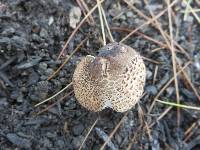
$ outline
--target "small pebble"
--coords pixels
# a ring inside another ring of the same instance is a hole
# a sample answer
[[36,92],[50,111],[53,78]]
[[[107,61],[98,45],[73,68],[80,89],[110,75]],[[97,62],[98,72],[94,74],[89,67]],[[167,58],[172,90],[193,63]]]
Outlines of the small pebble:
[[33,69],[29,75],[28,81],[28,85],[32,85],[37,83],[39,79],[39,75],[40,74],[36,73]]
[[168,97],[170,97],[173,93],[175,89],[173,88],[175,87],[168,87],[166,90]]
[[195,95],[190,91],[186,89],[184,89],[184,88],[180,90],[180,94],[181,93],[187,98],[185,99],[189,99],[189,101],[193,100],[193,101],[197,99]]
[[45,70],[45,75],[48,76],[52,75],[54,71],[52,68],[49,68]]
[[75,137],[73,138],[72,143],[76,149],[80,147],[82,143],[83,139],[84,141],[84,136],[80,135],[82,136]]
[[[101,129],[96,127],[95,130],[97,134],[104,142],[108,140],[109,136],[102,130]],[[112,143],[113,142],[109,140],[108,144],[107,144],[110,149],[113,150],[117,150],[116,146]]]
[[23,97],[24,97],[22,92],[20,92],[18,98],[17,96],[17,101],[18,103],[22,103],[23,101]]
[[77,27],[75,26],[79,23],[81,15],[81,9],[78,7],[72,7],[69,14],[70,26],[70,27],[75,28]]
[[41,59],[41,57],[37,56],[32,56],[29,60],[25,61],[15,67],[18,69],[25,69],[30,68],[38,64]]
[[54,20],[54,17],[52,16],[50,16],[48,24],[49,26],[53,24]]
[[40,32],[40,36],[44,38],[48,37],[49,36],[47,30],[46,31],[43,27]]
[[12,99],[17,99],[18,96],[19,98],[19,91],[17,90],[15,90],[11,92],[10,97]]
[[0,98],[0,110],[2,106],[3,109],[4,108],[8,106],[7,98],[3,97],[5,98]]
[[147,79],[151,79],[152,75],[152,72],[151,71],[147,69],[146,75],[147,73],[146,77],[147,75]]
[[82,131],[83,133],[84,127],[81,123],[77,125],[75,125],[72,129],[73,133],[75,136],[80,135],[81,135]]
[[39,65],[39,71],[43,72],[42,73],[46,71],[47,69],[47,64],[44,62],[40,62]]
[[64,109],[67,110],[74,110],[72,109],[76,108],[76,101],[74,97],[70,97],[69,100],[66,101]]
[[157,89],[159,89],[165,84],[166,84],[169,79],[170,79],[169,74],[170,73],[165,73],[165,74],[159,82],[159,83],[156,84]]
[[128,11],[126,14],[126,16],[130,18],[133,17],[133,12],[132,11]]
[[65,142],[63,140],[59,140],[58,139],[57,144],[60,149],[64,149],[65,145]]
[[26,148],[27,149],[31,148],[32,143],[31,142],[30,140],[23,138],[22,138],[17,135],[13,133],[8,133],[6,136],[9,141],[13,144],[22,148]]
[[55,138],[57,136],[55,132],[47,132],[46,135],[48,138]]
[[157,91],[158,92],[156,87],[153,85],[148,85],[150,86],[146,86],[145,88],[147,92],[151,95],[156,95]]
[[120,145],[122,141],[122,138],[118,133],[115,137],[115,138],[117,141],[119,145]]
[[43,144],[43,146],[47,148],[51,148],[53,145],[51,141],[47,138],[45,138],[39,141]]

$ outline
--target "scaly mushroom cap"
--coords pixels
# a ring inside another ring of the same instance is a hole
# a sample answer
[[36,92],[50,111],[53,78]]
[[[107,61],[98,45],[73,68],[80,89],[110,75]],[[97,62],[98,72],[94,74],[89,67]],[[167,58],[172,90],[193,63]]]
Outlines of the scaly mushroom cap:
[[80,62],[75,70],[73,77],[73,84],[75,95],[80,104],[89,110],[94,111],[100,111],[107,107],[109,107],[119,112],[123,112],[128,110],[132,108],[139,100],[143,92],[146,76],[146,71],[144,63],[141,56],[133,49],[127,45],[116,43],[111,43],[101,48],[97,57],[92,56],[88,55],[84,58]]

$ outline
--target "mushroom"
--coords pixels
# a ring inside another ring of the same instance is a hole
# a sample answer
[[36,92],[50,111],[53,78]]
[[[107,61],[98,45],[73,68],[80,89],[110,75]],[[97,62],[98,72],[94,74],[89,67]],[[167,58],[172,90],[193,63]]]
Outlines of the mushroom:
[[132,48],[126,45],[119,43],[115,43],[108,44],[100,49],[99,53],[96,57],[89,55],[83,58],[77,66],[73,75],[73,85],[76,98],[82,106],[89,110],[94,111],[100,111],[108,107],[118,112],[124,112],[132,108],[139,100],[143,92],[146,76],[146,72],[145,65],[141,56]]

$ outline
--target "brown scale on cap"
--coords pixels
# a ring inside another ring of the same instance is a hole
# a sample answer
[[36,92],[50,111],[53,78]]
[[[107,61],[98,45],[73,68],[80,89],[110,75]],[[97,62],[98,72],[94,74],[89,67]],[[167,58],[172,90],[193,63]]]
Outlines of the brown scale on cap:
[[75,95],[80,104],[89,110],[94,111],[100,111],[107,107],[109,107],[116,111],[121,112],[127,111],[133,107],[139,100],[143,92],[146,76],[146,71],[144,63],[141,56],[133,49],[127,45],[116,43],[112,43],[107,45],[100,49],[97,57],[91,56],[89,55],[82,59],[80,63],[78,64],[73,76],[73,83]]

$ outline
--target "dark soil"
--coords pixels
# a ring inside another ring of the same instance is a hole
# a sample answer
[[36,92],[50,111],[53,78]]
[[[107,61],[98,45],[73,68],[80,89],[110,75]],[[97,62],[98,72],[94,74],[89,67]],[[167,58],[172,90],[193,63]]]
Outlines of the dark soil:
[[[82,57],[88,54],[95,56],[102,45],[101,34],[101,30],[98,11],[96,10],[92,15],[95,21],[95,25],[90,25],[86,22],[82,25],[67,47],[64,55],[69,56],[71,53],[83,39],[88,38],[79,51],[74,54],[70,60],[58,74],[52,80],[46,80],[62,63],[64,59],[57,60],[60,51],[74,29],[69,26],[69,13],[71,8],[78,5],[76,1],[64,0],[1,0],[0,3],[0,149],[78,149],[95,120],[100,118],[84,144],[82,149],[99,149],[122,118],[125,113],[118,113],[111,110],[107,110],[97,113],[90,112],[79,105],[74,96],[73,93],[61,101],[57,102],[55,106],[40,114],[36,114],[57,101],[72,90],[72,87],[52,100],[38,107],[34,107],[34,105],[57,92],[71,82],[73,73],[76,66]],[[148,112],[154,98],[161,89],[173,76],[173,71],[170,50],[165,48],[153,53],[152,50],[160,47],[159,45],[144,38],[136,33],[124,42],[134,48],[143,56],[158,62],[158,64],[149,61],[145,61],[147,72],[147,79],[145,89],[145,94],[140,103],[140,107],[137,106],[128,112],[119,128],[112,138],[106,149],[126,149],[129,145],[131,149],[200,149],[200,115],[199,111],[185,109],[181,109],[180,128],[177,127],[177,109],[173,108],[160,120],[156,121],[159,117],[169,106],[162,104],[156,102],[150,115]],[[192,60],[192,64],[185,70],[198,93],[200,90],[200,25],[190,12],[189,19],[184,21],[184,14],[180,12],[186,8],[182,3],[178,2],[173,8],[175,15],[174,26],[174,40],[180,44],[187,52]],[[146,21],[128,7],[124,1],[108,0],[103,3],[107,19],[111,27],[118,27],[126,29],[135,29]],[[185,79],[183,73],[178,78],[180,98],[181,103],[188,105],[199,106],[199,102],[197,97],[188,83]],[[150,1],[148,8],[143,1],[136,0],[134,6],[150,17],[149,8],[156,14],[167,7],[165,1]],[[165,44],[165,42],[159,31],[151,25],[147,25],[139,31]],[[158,99],[164,100],[176,101],[176,93],[173,81]],[[114,40],[119,41],[129,33],[122,30],[115,30],[112,30]],[[163,30],[169,33],[168,20],[167,12],[158,20],[161,22]],[[177,52],[177,57],[183,67],[189,60],[183,53]],[[90,9],[96,4],[96,1],[84,0]],[[158,71],[155,82],[153,84],[154,72],[157,65]],[[185,134],[186,130],[192,126],[188,140]],[[200,7],[199,2],[195,0],[191,5],[194,7]],[[85,18],[82,12],[81,19]]]

